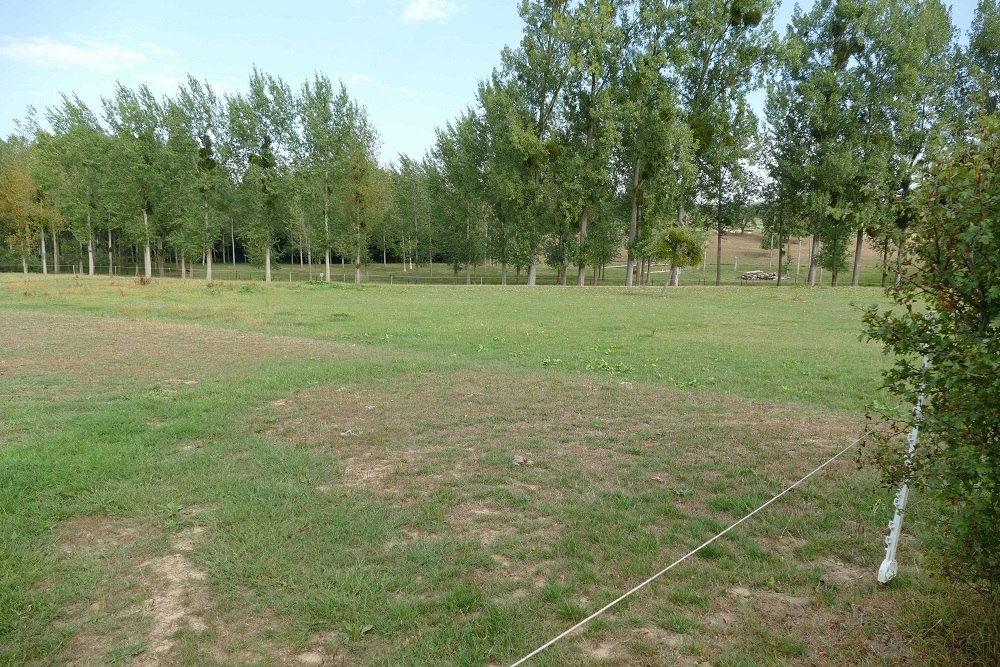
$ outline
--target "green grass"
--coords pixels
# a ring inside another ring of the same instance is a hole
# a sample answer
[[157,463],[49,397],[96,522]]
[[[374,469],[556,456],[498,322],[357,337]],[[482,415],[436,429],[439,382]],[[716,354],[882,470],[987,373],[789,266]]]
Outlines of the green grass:
[[[684,288],[661,300],[658,290],[224,284],[212,287],[178,282],[0,276],[0,564],[0,664],[249,664],[283,664],[320,655],[329,665],[506,665],[723,528],[858,435],[884,359],[874,346],[859,342],[857,303],[882,299],[874,290]],[[717,665],[794,664],[824,656],[822,664],[884,664],[874,645],[896,665],[949,658],[942,631],[955,625],[926,619],[918,636],[894,643],[889,632],[906,632],[906,601],[958,595],[913,567],[919,555],[919,495],[906,532],[917,537],[902,554],[904,575],[885,591],[873,584],[890,497],[871,475],[845,460],[593,624],[535,659],[536,665],[667,664],[683,658]],[[878,622],[887,633],[865,634]],[[156,614],[174,608],[173,621]]]

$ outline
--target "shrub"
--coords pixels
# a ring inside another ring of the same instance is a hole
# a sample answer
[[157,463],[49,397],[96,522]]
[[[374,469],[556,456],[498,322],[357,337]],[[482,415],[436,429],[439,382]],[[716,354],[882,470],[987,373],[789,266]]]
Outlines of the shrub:
[[[905,444],[897,434],[913,425],[913,416],[881,415],[891,426],[869,440],[869,452],[887,484],[896,485],[905,479],[939,503],[932,549],[943,573],[973,585],[997,605],[1000,582],[1000,280],[1000,116],[984,118],[979,128],[960,143],[941,149],[928,166],[924,178],[907,203],[911,229],[902,283],[890,293],[897,307],[885,312],[870,306],[864,316],[865,334],[895,355],[893,366],[884,374],[884,385],[895,395],[912,405],[922,382],[926,387],[926,404],[920,424],[920,439],[912,462],[905,461]],[[921,355],[929,356],[929,368],[923,371]]]

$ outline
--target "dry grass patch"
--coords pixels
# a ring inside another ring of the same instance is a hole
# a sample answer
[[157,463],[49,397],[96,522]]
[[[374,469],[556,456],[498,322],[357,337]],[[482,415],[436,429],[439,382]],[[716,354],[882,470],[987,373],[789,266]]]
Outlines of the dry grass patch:
[[12,379],[59,377],[62,392],[73,387],[89,391],[95,386],[108,385],[110,389],[120,389],[123,378],[158,382],[165,392],[176,392],[203,382],[238,376],[252,366],[285,360],[359,358],[370,353],[356,345],[216,328],[202,325],[8,310],[0,320],[0,335],[5,341],[5,357],[0,365],[0,375]]
[[743,399],[692,394],[661,387],[625,386],[613,380],[596,384],[569,376],[541,373],[495,374],[464,371],[446,380],[434,372],[401,379],[388,388],[329,386],[308,388],[258,408],[256,424],[270,435],[295,445],[328,448],[345,466],[344,484],[395,495],[417,487],[427,492],[490,476],[502,476],[506,485],[550,501],[559,498],[558,485],[544,483],[553,478],[586,478],[594,489],[615,490],[659,485],[677,489],[683,497],[683,476],[696,474],[699,482],[722,480],[726,465],[752,468],[758,476],[790,482],[858,432],[859,422],[817,411],[810,412]]

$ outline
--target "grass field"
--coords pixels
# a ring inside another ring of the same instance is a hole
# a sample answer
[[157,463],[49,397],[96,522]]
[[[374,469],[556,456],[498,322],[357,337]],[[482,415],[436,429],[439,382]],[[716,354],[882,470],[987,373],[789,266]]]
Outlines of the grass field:
[[[882,298],[875,289],[680,288],[661,300],[658,289],[618,289],[362,286],[154,281],[4,275],[0,288],[0,665],[507,665],[709,537],[818,465],[861,433],[884,360],[876,346],[858,341],[859,305]],[[971,665],[954,612],[964,597],[927,576],[921,569],[918,495],[900,554],[901,575],[883,590],[874,582],[892,495],[848,457],[620,606],[533,660],[532,665]]]

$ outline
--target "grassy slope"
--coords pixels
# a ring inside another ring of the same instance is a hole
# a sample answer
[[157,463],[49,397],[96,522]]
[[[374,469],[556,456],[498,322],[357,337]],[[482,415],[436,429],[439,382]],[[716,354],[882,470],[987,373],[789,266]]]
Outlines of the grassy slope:
[[[657,291],[465,288],[364,288],[156,283],[143,289],[131,281],[1,278],[0,331],[5,339],[0,368],[0,563],[0,657],[3,664],[250,664],[475,665],[508,663],[699,542],[807,471],[856,435],[882,360],[876,348],[857,343],[858,316],[849,303],[879,298],[874,291],[682,289],[661,300]],[[904,664],[945,656],[953,648],[893,640],[894,607],[935,593],[935,585],[912,573],[912,550],[898,585],[880,592],[873,585],[888,497],[845,461],[645,593],[539,658],[535,664]],[[514,467],[514,455],[533,463]]]

